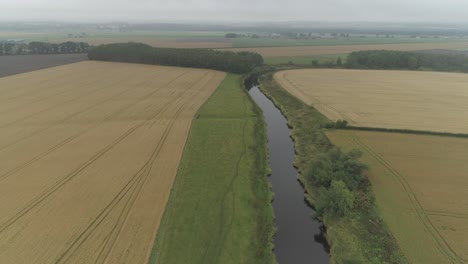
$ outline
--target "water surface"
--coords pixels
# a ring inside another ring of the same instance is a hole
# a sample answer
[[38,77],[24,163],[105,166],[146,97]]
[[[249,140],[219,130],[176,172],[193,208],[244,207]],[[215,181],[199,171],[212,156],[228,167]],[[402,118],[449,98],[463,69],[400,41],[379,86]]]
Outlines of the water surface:
[[321,223],[313,218],[314,211],[304,200],[304,190],[297,179],[298,173],[293,164],[295,154],[294,143],[290,137],[290,130],[287,125],[287,121],[282,114],[266,96],[262,94],[258,87],[252,87],[249,92],[250,95],[263,111],[267,125],[270,165],[272,172],[270,179],[275,198],[273,202],[277,232],[274,240],[275,248],[274,252],[279,264],[300,264],[305,263],[310,264],[315,263],[320,264],[329,262],[329,257],[324,234],[324,229]]

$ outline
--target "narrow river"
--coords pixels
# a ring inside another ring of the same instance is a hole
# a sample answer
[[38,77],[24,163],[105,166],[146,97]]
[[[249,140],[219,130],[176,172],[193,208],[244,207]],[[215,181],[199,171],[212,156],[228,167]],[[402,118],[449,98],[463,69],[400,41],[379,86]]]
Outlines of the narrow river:
[[297,178],[298,173],[293,164],[295,154],[294,143],[290,137],[290,130],[287,125],[287,121],[283,115],[265,95],[260,91],[258,87],[254,87],[250,89],[249,93],[253,99],[263,111],[267,125],[270,165],[272,172],[270,179],[275,198],[273,202],[277,232],[274,241],[275,247],[274,252],[279,264],[328,263],[329,259],[328,251],[321,223],[313,218],[313,209],[304,202],[304,191]]

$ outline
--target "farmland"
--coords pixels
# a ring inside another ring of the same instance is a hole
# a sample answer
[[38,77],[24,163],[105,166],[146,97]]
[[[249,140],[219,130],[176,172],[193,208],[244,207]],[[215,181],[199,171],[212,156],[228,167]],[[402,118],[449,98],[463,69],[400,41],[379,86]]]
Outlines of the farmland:
[[401,71],[330,70],[329,70],[293,70],[276,73],[275,78],[286,90],[306,103],[312,105],[325,115],[332,120],[345,119],[353,126],[386,128],[458,133],[468,133],[468,118],[464,113],[468,113],[468,90],[466,86],[468,75],[464,74],[451,73]]
[[465,191],[468,186],[468,169],[467,162],[468,140],[462,138],[359,131],[335,131],[326,133],[333,143],[346,149],[359,148],[364,154],[362,158],[370,166],[369,175],[380,211],[384,219],[398,241],[401,248],[411,263],[464,263],[468,258],[467,250],[468,244],[468,199]]
[[[224,36],[227,32],[219,31],[161,30],[135,30],[123,32],[108,30],[84,29],[80,31],[72,29],[60,31],[0,31],[0,40],[13,39],[23,39],[27,41],[38,41],[56,43],[60,43],[68,41],[77,42],[86,42],[92,45],[133,42],[141,42],[156,47],[187,48],[239,49],[239,51],[256,51],[267,57],[290,57],[323,55],[346,54],[355,51],[374,49],[405,50],[458,49],[464,50],[468,49],[468,39],[456,37],[438,38],[429,37],[425,38],[412,38],[408,36],[395,36],[391,38],[368,35],[364,37],[354,36],[347,38],[321,38],[299,39],[284,36],[280,38],[273,38],[257,32],[262,37],[256,38],[245,36],[231,39]],[[246,32],[238,32],[240,34],[255,34]],[[247,32],[250,28],[245,28]]]
[[266,134],[262,114],[243,88],[240,75],[229,75],[198,113],[191,130],[169,202],[158,235],[156,243],[150,263],[172,264],[187,263],[216,263],[237,264],[274,263],[271,240],[273,233],[273,213],[271,203],[271,194],[267,177],[267,163]]
[[267,58],[270,57],[279,57],[302,56],[322,55],[345,54],[356,51],[367,50],[389,50],[412,51],[424,50],[443,49],[464,50],[468,49],[468,41],[456,41],[454,42],[417,43],[391,44],[370,44],[348,45],[336,45],[314,46],[300,46],[278,47],[261,47],[239,48],[233,48],[227,50],[240,51],[251,51],[256,52]]
[[[376,206],[373,202],[368,208],[357,207],[354,211],[343,217],[329,217],[322,219],[327,228],[326,237],[331,249],[330,263],[396,263],[400,264],[407,263],[401,254],[396,242],[376,211]],[[270,74],[262,77],[260,89],[274,101],[276,105],[286,117],[291,128],[291,135],[294,139],[296,153],[294,164],[299,170],[299,178],[306,190],[306,199],[315,206],[322,186],[318,186],[311,181],[308,173],[311,161],[327,153],[328,149],[333,147],[326,136],[323,126],[330,121],[313,107],[307,105],[291,95],[274,81]]]
[[74,38],[69,38],[59,39],[52,41],[57,43],[65,41],[77,41],[77,40],[89,43],[91,45],[96,45],[118,43],[135,42],[144,43],[150,45],[154,47],[175,48],[223,48],[232,47],[232,42],[223,38],[209,37],[175,37],[153,36],[124,36],[117,37],[119,36],[93,36],[76,39]]
[[139,42],[158,47],[185,48],[221,48],[232,47],[232,41],[224,38],[225,33],[219,32],[199,32],[193,31],[189,32],[181,31],[144,31],[122,32],[110,32],[88,31],[83,36],[81,32],[76,32],[72,31],[72,33],[64,32],[0,32],[0,40],[5,39],[24,39],[28,41],[39,41],[55,43],[60,43],[68,41],[77,42],[86,42],[92,45],[133,42]]
[[58,66],[71,63],[87,60],[86,54],[62,54],[58,55],[47,55],[5,56],[0,56],[0,77],[16,74],[23,73],[35,70]]
[[149,258],[158,227],[165,208],[194,115],[223,79],[225,74],[215,71],[104,62],[82,62],[64,66],[0,78],[0,234],[0,263],[145,263]]

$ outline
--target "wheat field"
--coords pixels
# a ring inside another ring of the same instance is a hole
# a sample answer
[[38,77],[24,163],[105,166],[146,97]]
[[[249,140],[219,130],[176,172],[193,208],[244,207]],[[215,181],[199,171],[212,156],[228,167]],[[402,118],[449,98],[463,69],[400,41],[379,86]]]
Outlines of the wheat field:
[[290,93],[308,104],[313,106],[323,114],[332,120],[344,119],[354,126],[417,130],[459,133],[468,133],[468,78],[468,74],[431,72],[401,71],[342,70],[338,69],[305,69],[278,72],[274,76],[275,80]]
[[225,50],[238,51],[249,51],[256,52],[265,57],[299,56],[328,55],[341,54],[345,54],[357,51],[370,50],[386,50],[409,51],[431,50],[435,49],[464,50],[468,49],[468,42],[464,41],[460,41],[458,42],[449,42],[427,43],[415,43],[393,44],[374,44],[352,45],[340,45],[318,46],[301,46],[279,47],[263,47],[241,48],[230,48]]
[[468,184],[468,139],[463,138],[391,133],[338,130],[326,133],[332,143],[347,150],[357,148],[363,152],[363,161],[369,165],[369,176],[379,209],[386,223],[399,243],[401,249],[411,263],[466,263],[468,259],[468,198],[466,191]]
[[146,263],[148,259],[171,188],[194,115],[224,78],[225,74],[215,71],[118,63],[88,61],[0,78],[0,264],[40,263]]

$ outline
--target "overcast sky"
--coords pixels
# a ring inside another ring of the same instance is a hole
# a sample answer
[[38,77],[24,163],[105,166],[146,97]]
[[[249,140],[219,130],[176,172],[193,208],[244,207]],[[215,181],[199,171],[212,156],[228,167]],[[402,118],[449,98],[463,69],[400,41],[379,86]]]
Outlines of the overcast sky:
[[115,21],[142,22],[175,21],[276,21],[292,21],[296,20],[319,21],[370,21],[393,22],[457,22],[468,23],[468,0],[0,0],[0,20],[7,21],[17,21],[21,20],[40,21],[100,22]]

